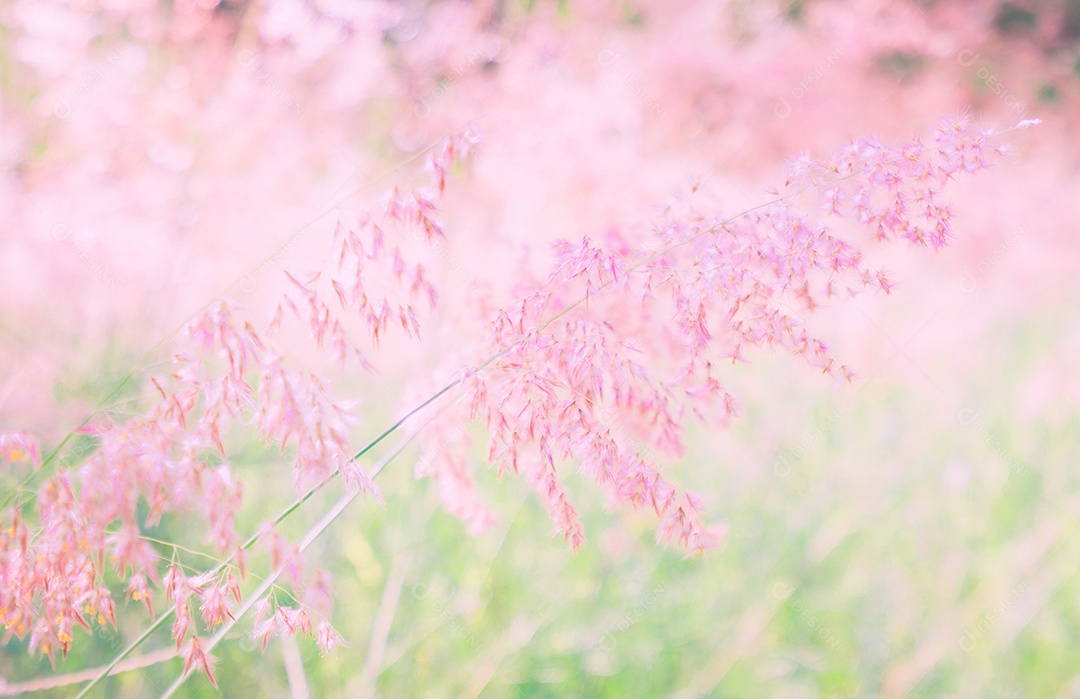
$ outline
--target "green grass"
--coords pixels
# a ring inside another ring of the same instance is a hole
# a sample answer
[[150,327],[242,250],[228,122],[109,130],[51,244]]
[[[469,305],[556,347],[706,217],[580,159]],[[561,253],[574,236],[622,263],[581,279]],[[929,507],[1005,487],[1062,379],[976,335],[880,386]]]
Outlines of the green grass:
[[[1020,417],[1014,407],[1031,373],[1059,337],[1039,318],[1028,325],[988,339],[1000,343],[983,366],[958,378],[965,403],[979,413],[976,424],[962,425],[952,404],[928,401],[934,390],[873,379],[841,389],[766,359],[747,370],[747,383],[773,374],[777,396],[749,401],[742,417],[722,434],[696,434],[690,455],[666,467],[677,481],[707,493],[715,515],[731,527],[724,548],[691,561],[655,544],[652,517],[607,509],[605,501],[579,477],[569,476],[590,539],[577,555],[552,535],[547,515],[520,480],[482,472],[481,487],[503,520],[496,530],[475,539],[441,509],[431,483],[413,480],[409,457],[379,476],[388,506],[356,504],[313,546],[309,558],[332,571],[337,595],[335,623],[351,645],[323,658],[309,640],[298,643],[312,697],[356,697],[385,588],[398,573],[401,584],[388,636],[373,643],[383,649],[377,682],[378,697],[489,697],[1022,697],[1063,696],[1075,676],[1080,636],[1080,541],[1080,485],[1075,467],[1080,449],[1080,419],[1073,406],[1061,405],[1053,420]],[[216,649],[223,696],[289,696],[280,640],[273,640],[264,656],[239,634]],[[152,697],[173,680],[179,660],[109,679],[101,696]],[[12,642],[0,657],[0,673],[12,680],[50,674],[48,663],[27,657],[21,644]],[[237,451],[233,466],[247,474],[287,473],[286,458],[259,446]],[[268,488],[250,492],[240,530],[247,532],[286,502]],[[62,672],[106,662],[113,649],[79,639]],[[310,526],[336,495],[328,491],[303,507],[286,527],[293,536]],[[216,696],[203,676],[194,676],[180,695]],[[122,615],[124,642],[137,635],[142,614]],[[154,535],[165,540],[185,534],[181,526],[166,521]],[[780,453],[788,460],[783,476],[773,468]],[[265,559],[255,558],[252,570],[265,570]],[[148,649],[168,644],[164,632]]]

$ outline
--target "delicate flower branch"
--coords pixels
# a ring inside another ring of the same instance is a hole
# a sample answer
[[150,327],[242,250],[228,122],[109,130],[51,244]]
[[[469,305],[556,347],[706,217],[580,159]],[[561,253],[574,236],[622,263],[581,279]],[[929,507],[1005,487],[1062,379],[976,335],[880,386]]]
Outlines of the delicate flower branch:
[[[459,393],[420,434],[424,455],[417,475],[431,475],[447,508],[479,532],[496,520],[475,492],[464,440],[448,440],[448,431],[476,419],[488,430],[488,460],[501,472],[521,474],[542,497],[556,530],[576,549],[585,534],[558,469],[571,460],[617,504],[655,511],[659,539],[680,544],[690,555],[718,544],[724,527],[703,523],[701,497],[678,489],[642,450],[678,457],[688,416],[714,424],[728,419],[738,406],[721,382],[721,362],[739,362],[749,348],[777,347],[836,377],[853,376],[808,329],[793,303],[808,312],[838,294],[891,289],[886,275],[865,265],[860,247],[840,236],[841,222],[869,230],[877,242],[897,238],[936,249],[948,242],[951,216],[940,190],[956,175],[989,167],[1005,150],[963,118],[943,121],[930,142],[891,148],[871,139],[855,142],[826,160],[798,159],[772,200],[731,217],[698,213],[690,195],[671,204],[648,234],[662,249],[653,254],[635,230],[611,232],[603,243],[559,241],[547,280],[531,280],[490,322],[482,339],[466,351],[489,357],[435,392],[349,459],[350,406],[335,401],[322,377],[289,369],[274,340],[285,322],[299,322],[344,365],[351,357],[370,367],[358,338],[370,338],[373,347],[395,324],[409,337],[420,333],[418,302],[433,306],[438,295],[422,265],[411,262],[387,231],[417,231],[429,241],[445,235],[435,209],[454,161],[469,154],[475,134],[453,137],[432,152],[428,168],[434,189],[390,194],[383,212],[334,229],[337,270],[308,276],[287,272],[291,286],[264,332],[242,319],[240,310],[224,303],[209,307],[189,324],[190,346],[176,351],[171,375],[151,377],[159,398],[145,414],[118,425],[82,429],[98,440],[98,450],[76,471],[59,470],[39,488],[33,525],[12,507],[0,532],[0,618],[10,637],[29,635],[30,652],[67,654],[74,627],[116,622],[111,596],[103,578],[105,558],[153,618],[152,589],[164,589],[169,606],[80,693],[83,697],[155,631],[172,621],[172,637],[185,658],[184,673],[166,694],[171,694],[196,665],[213,678],[211,650],[253,605],[257,632],[265,640],[275,633],[313,633],[325,650],[342,642],[329,624],[330,584],[319,575],[305,591],[302,552],[363,491],[379,498],[377,486],[357,461],[403,425],[457,387]],[[253,412],[255,429],[267,442],[295,450],[293,473],[301,498],[242,544],[233,525],[243,489],[228,463],[225,436]],[[175,561],[161,577],[152,540],[141,532],[170,512],[202,512],[219,564],[190,576]],[[350,492],[293,548],[272,528],[340,474]],[[270,550],[272,573],[245,602],[231,568],[246,573],[246,554],[259,541]],[[44,461],[25,433],[0,434],[0,459],[39,465],[26,483],[53,461],[71,434]],[[302,605],[274,607],[265,594],[284,573]],[[374,292],[372,274],[401,289],[402,302]],[[205,629],[221,627],[207,643],[197,633],[196,606]],[[811,200],[815,215],[796,208],[794,199]],[[141,526],[136,515],[141,501],[150,509]],[[614,432],[609,415],[623,427]]]

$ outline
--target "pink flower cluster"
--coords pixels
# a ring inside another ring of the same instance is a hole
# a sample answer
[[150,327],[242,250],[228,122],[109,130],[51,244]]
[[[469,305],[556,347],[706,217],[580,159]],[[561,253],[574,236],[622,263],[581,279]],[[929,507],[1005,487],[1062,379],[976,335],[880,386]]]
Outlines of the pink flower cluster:
[[[722,369],[755,348],[771,347],[793,354],[829,375],[852,378],[807,327],[802,316],[840,292],[854,295],[868,288],[889,292],[889,280],[865,262],[860,245],[844,237],[845,226],[867,229],[874,240],[902,239],[936,248],[948,242],[950,213],[941,189],[958,174],[988,167],[1003,148],[962,118],[943,121],[931,140],[890,148],[872,139],[856,142],[824,160],[798,159],[771,201],[735,216],[699,212],[693,187],[665,208],[651,229],[608,230],[600,240],[557,241],[549,276],[522,283],[469,352],[484,358],[434,398],[457,386],[459,399],[442,406],[422,433],[423,452],[416,473],[433,477],[446,507],[478,533],[496,520],[475,490],[464,427],[476,420],[486,428],[488,461],[500,471],[522,475],[545,502],[557,531],[576,549],[586,538],[560,469],[572,462],[616,504],[653,510],[660,538],[693,553],[718,545],[724,529],[704,522],[702,498],[670,482],[659,459],[682,455],[689,419],[720,425],[736,411],[736,400],[724,387]],[[477,137],[471,130],[433,151],[428,167],[432,189],[390,194],[382,213],[334,227],[337,270],[309,275],[289,272],[290,288],[261,332],[240,308],[223,302],[203,312],[188,328],[189,342],[175,351],[171,374],[150,376],[156,399],[141,415],[121,424],[104,424],[80,430],[98,443],[95,452],[75,469],[56,469],[34,493],[19,491],[0,517],[0,617],[9,638],[30,635],[30,652],[68,652],[74,627],[116,622],[111,593],[105,581],[106,562],[124,582],[130,600],[143,602],[152,618],[154,588],[163,589],[177,649],[185,648],[185,672],[198,665],[211,677],[212,660],[200,639],[195,607],[206,630],[235,620],[249,547],[259,541],[270,554],[272,571],[286,573],[296,606],[275,603],[275,593],[255,602],[255,634],[267,642],[271,636],[300,633],[314,636],[324,651],[343,643],[328,621],[332,599],[328,575],[316,571],[308,582],[300,552],[268,525],[244,541],[234,527],[244,491],[228,463],[230,431],[252,425],[263,440],[293,454],[292,473],[301,492],[340,474],[348,487],[379,496],[371,477],[350,457],[354,419],[350,406],[335,400],[324,377],[292,369],[278,340],[286,323],[298,323],[322,350],[369,367],[362,340],[374,347],[396,326],[408,337],[419,334],[420,302],[433,306],[438,296],[427,271],[395,243],[407,235],[430,241],[445,236],[435,212],[453,164],[468,154]],[[193,571],[143,533],[168,513],[199,515],[220,564]],[[23,433],[0,434],[3,460],[42,463],[35,442]],[[36,498],[31,520],[23,516],[28,498]]]
[[[317,571],[308,582],[300,555],[269,525],[243,543],[234,527],[244,488],[227,461],[230,430],[252,426],[260,438],[292,454],[292,474],[301,492],[340,474],[346,486],[379,496],[377,487],[351,455],[350,429],[356,423],[349,406],[334,399],[323,377],[291,368],[276,340],[285,324],[294,321],[309,332],[318,348],[331,351],[343,363],[354,357],[367,367],[362,339],[374,346],[397,324],[406,336],[419,334],[418,302],[434,305],[436,294],[422,265],[410,262],[398,241],[407,230],[418,229],[428,238],[443,235],[434,210],[455,160],[465,157],[478,136],[470,132],[453,138],[433,152],[429,166],[433,188],[404,197],[393,191],[383,217],[366,216],[352,227],[339,222],[333,231],[339,252],[336,271],[330,277],[287,275],[292,284],[262,332],[240,307],[222,302],[202,312],[187,328],[188,341],[173,353],[171,374],[149,374],[153,400],[142,414],[122,423],[98,422],[77,431],[96,440],[96,450],[77,468],[40,469],[45,481],[36,491],[14,491],[15,503],[0,514],[0,618],[10,638],[30,636],[29,649],[53,657],[57,649],[66,654],[73,640],[72,628],[116,622],[112,594],[106,582],[107,566],[124,582],[129,599],[144,603],[152,620],[154,588],[164,589],[177,649],[185,648],[185,672],[197,664],[212,678],[210,657],[200,643],[194,611],[196,604],[206,630],[233,619],[231,605],[242,600],[238,578],[246,575],[247,549],[258,541],[270,552],[272,569],[286,572],[299,606],[274,605],[269,597],[257,603],[256,633],[267,639],[273,634],[302,633],[313,636],[325,652],[343,642],[328,621],[332,598],[327,574]],[[176,548],[164,576],[159,569],[171,559],[145,534],[169,512],[205,522],[205,540],[222,559],[217,566],[192,572],[177,562]],[[0,455],[4,462],[42,462],[36,441],[24,432],[0,433]],[[33,519],[24,517],[24,506],[33,499]]]
[[14,463],[21,462],[28,462],[35,467],[40,466],[41,458],[37,442],[29,433],[22,431],[0,433],[0,457],[6,470]]
[[916,139],[900,147],[888,147],[873,139],[856,141],[825,160],[796,159],[784,188],[769,202],[737,216],[698,213],[692,201],[696,187],[665,208],[652,230],[609,231],[602,246],[589,239],[556,242],[549,278],[518,290],[521,300],[505,307],[490,323],[477,355],[490,357],[481,367],[462,374],[467,399],[447,407],[425,441],[424,472],[434,475],[448,509],[464,518],[475,531],[495,520],[477,499],[466,457],[467,441],[436,436],[479,419],[487,429],[489,461],[500,470],[523,475],[543,498],[556,529],[576,549],[586,539],[558,466],[570,461],[608,495],[611,503],[652,509],[658,519],[659,537],[697,553],[718,543],[724,528],[703,523],[701,498],[681,490],[665,476],[657,455],[680,456],[688,417],[719,425],[735,411],[736,399],[724,389],[721,367],[742,360],[749,349],[767,347],[791,353],[827,374],[850,380],[853,372],[833,359],[826,344],[810,332],[802,316],[841,292],[854,296],[868,288],[889,292],[891,284],[885,273],[867,265],[859,243],[841,234],[852,227],[870,232],[873,241],[901,238],[938,249],[950,235],[950,211],[941,190],[954,176],[987,168],[1004,151],[992,132],[976,129],[967,118],[944,119],[928,144]]

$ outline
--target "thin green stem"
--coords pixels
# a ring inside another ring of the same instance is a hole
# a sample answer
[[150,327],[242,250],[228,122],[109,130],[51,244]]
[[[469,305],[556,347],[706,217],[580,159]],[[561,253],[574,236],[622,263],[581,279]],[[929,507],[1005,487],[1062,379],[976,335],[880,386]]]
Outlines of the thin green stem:
[[[264,596],[284,570],[284,565],[279,565],[248,598],[236,612],[211,638],[203,650],[208,654],[219,644],[246,613]],[[361,491],[354,491],[343,496],[305,536],[299,545],[299,551],[303,552],[341,515],[358,495]],[[380,464],[372,473],[372,478],[377,477],[384,467],[400,455],[423,429],[425,425],[413,432],[388,456]],[[169,699],[187,679],[189,673],[182,673],[162,695],[160,699]]]
[[[169,607],[152,627],[145,632],[104,668],[79,694],[75,699],[80,699],[107,677],[113,668],[147,639],[153,631],[160,627],[164,619],[170,617],[175,611],[175,607]],[[340,469],[337,469],[294,501],[273,519],[274,526],[284,520],[340,474]],[[373,448],[401,425],[410,416],[406,416],[392,427],[384,432],[358,452],[350,461],[355,461]],[[372,478],[378,475],[389,461],[398,456],[421,430],[417,430],[388,458],[372,473]],[[253,534],[242,544],[241,549],[248,550],[255,544],[266,530],[264,528]],[[234,554],[221,561],[211,570],[211,574],[217,574],[233,563]],[[445,390],[429,399],[409,414],[411,415],[429,404],[445,392]],[[276,574],[265,579],[260,591],[272,584],[278,575]],[[350,494],[350,501],[356,497],[360,491]],[[234,620],[229,627],[235,624]]]
[[125,658],[135,650],[156,631],[163,626],[166,621],[170,619],[175,612],[175,607],[169,607],[161,613],[157,620],[101,670],[98,676],[79,692],[75,699],[82,699],[96,686]]

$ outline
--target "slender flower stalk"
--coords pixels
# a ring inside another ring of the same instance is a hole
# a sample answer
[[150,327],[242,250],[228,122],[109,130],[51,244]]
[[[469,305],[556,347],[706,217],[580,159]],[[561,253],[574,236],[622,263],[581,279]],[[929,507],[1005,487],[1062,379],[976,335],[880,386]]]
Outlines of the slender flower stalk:
[[467,400],[425,436],[421,473],[434,476],[447,507],[477,532],[495,520],[478,499],[466,466],[466,443],[446,437],[459,426],[479,419],[488,432],[488,461],[500,471],[523,475],[545,501],[556,529],[575,549],[584,543],[584,532],[558,472],[558,464],[573,461],[606,492],[611,503],[653,509],[658,519],[658,539],[680,544],[689,554],[717,545],[724,528],[701,522],[702,498],[680,490],[664,476],[657,455],[677,458],[684,450],[683,436],[688,418],[721,425],[737,411],[737,399],[723,387],[722,366],[744,360],[750,349],[768,347],[790,353],[828,375],[850,381],[854,372],[834,359],[824,341],[812,335],[803,317],[840,294],[853,296],[868,290],[891,292],[889,275],[867,265],[861,247],[843,234],[866,230],[874,243],[900,238],[918,246],[940,249],[951,236],[951,212],[941,190],[958,175],[985,169],[1006,152],[992,131],[975,129],[968,117],[943,120],[927,143],[919,139],[895,148],[873,139],[858,140],[822,161],[803,156],[791,164],[787,180],[770,201],[735,216],[700,213],[693,204],[693,190],[667,207],[651,231],[612,231],[603,245],[588,239],[556,242],[550,275],[518,290],[520,300],[503,308],[488,326],[485,341],[471,351],[492,356],[481,368],[460,372]]
[[[446,508],[479,534],[497,520],[476,492],[462,426],[476,421],[486,429],[488,460],[499,472],[523,476],[546,505],[555,531],[577,550],[586,536],[560,469],[572,462],[605,493],[611,504],[654,511],[658,539],[677,545],[690,555],[718,545],[725,527],[705,522],[703,499],[669,481],[660,459],[680,457],[689,420],[722,425],[737,412],[737,399],[724,388],[723,368],[766,346],[789,353],[828,375],[850,381],[853,375],[809,329],[803,316],[836,296],[891,290],[888,275],[869,266],[851,232],[938,249],[951,237],[951,213],[940,192],[957,175],[985,169],[1005,150],[964,118],[943,121],[930,139],[893,148],[866,138],[822,160],[799,157],[770,201],[733,216],[698,210],[693,189],[669,204],[651,228],[607,231],[600,239],[558,240],[546,278],[527,277],[474,344],[448,360],[467,367],[350,457],[353,407],[335,398],[326,378],[291,368],[276,339],[290,323],[307,329],[316,346],[345,366],[373,367],[369,354],[396,327],[406,338],[420,335],[420,319],[439,298],[429,273],[397,243],[407,234],[432,243],[446,236],[436,211],[450,172],[473,151],[478,135],[471,129],[431,150],[427,169],[431,187],[388,194],[382,212],[335,225],[336,270],[309,275],[286,271],[290,287],[263,328],[230,302],[211,305],[188,325],[186,342],[176,346],[170,373],[150,376],[155,398],[145,413],[120,424],[84,424],[80,431],[98,442],[96,451],[75,470],[59,469],[39,487],[32,522],[16,507],[0,513],[0,618],[10,637],[29,638],[30,653],[67,655],[75,626],[117,624],[105,566],[122,580],[130,600],[145,604],[153,623],[83,690],[82,697],[154,632],[171,622],[171,636],[185,659],[184,673],[169,693],[197,666],[213,680],[211,651],[248,610],[255,610],[255,631],[265,642],[278,633],[314,635],[325,652],[342,642],[328,621],[332,598],[327,574],[309,569],[302,552],[359,494],[381,495],[358,461],[410,420],[458,389],[418,433],[422,451],[415,473],[433,478]],[[244,486],[229,463],[228,434],[249,425],[266,442],[290,453],[298,500],[243,542],[234,526]],[[221,562],[194,574],[175,561],[162,572],[159,552],[143,531],[168,516],[198,515],[205,523],[204,537]],[[298,545],[290,545],[274,528],[338,475],[349,492]],[[41,470],[39,447],[24,433],[0,434],[0,452],[5,468],[24,463]],[[273,573],[245,601],[240,585],[256,542],[270,554]],[[297,605],[275,604],[265,593],[285,575]],[[152,597],[163,592],[167,605],[155,617]],[[198,627],[218,633],[204,643]]]
[[[282,299],[267,330],[257,330],[237,306],[225,302],[209,307],[188,325],[188,344],[175,350],[171,374],[149,377],[157,398],[145,414],[120,424],[84,424],[80,431],[98,442],[97,449],[75,470],[59,469],[37,490],[35,521],[26,521],[21,505],[7,511],[5,531],[0,537],[0,573],[5,583],[0,599],[0,619],[8,631],[7,638],[29,636],[30,649],[52,657],[57,650],[66,655],[76,624],[90,632],[92,623],[116,625],[112,599],[104,577],[106,561],[126,586],[130,600],[142,602],[153,617],[154,587],[163,589],[169,605],[152,626],[157,629],[169,619],[176,647],[185,647],[189,664],[210,668],[204,649],[196,640],[196,613],[210,629],[230,616],[229,598],[240,602],[240,590],[230,570],[245,575],[247,551],[259,540],[271,545],[275,565],[285,566],[296,590],[309,589],[307,606],[293,618],[280,611],[285,626],[302,632],[319,625],[321,640],[335,641],[324,616],[330,612],[325,576],[306,586],[299,551],[282,543],[272,527],[339,474],[351,492],[378,495],[377,488],[355,459],[349,459],[348,433],[354,420],[348,405],[335,401],[322,377],[289,368],[273,339],[290,317],[308,327],[318,346],[332,350],[343,363],[352,356],[367,364],[357,338],[348,337],[343,313],[360,313],[372,340],[389,332],[395,320],[406,335],[419,331],[414,301],[434,302],[435,293],[421,266],[409,263],[401,247],[385,239],[385,225],[368,216],[353,230],[339,222],[333,233],[339,246],[338,273],[325,280],[288,275],[295,288]],[[304,496],[272,524],[241,544],[233,525],[244,491],[228,462],[227,433],[249,423],[263,439],[294,452],[292,475]],[[214,569],[191,576],[174,564],[162,576],[158,553],[142,532],[170,513],[202,513],[206,540],[223,559]],[[428,236],[442,235],[433,210],[453,161],[466,156],[475,134],[451,137],[430,155],[435,194],[418,191],[405,200],[393,192],[387,208],[390,225],[420,226]],[[41,468],[37,445],[24,432],[3,435],[3,453],[7,463],[27,461]],[[403,300],[393,302],[385,290],[368,288],[369,270],[389,269],[391,278],[405,290]],[[149,512],[140,523],[138,511],[144,502]],[[105,673],[134,648],[136,643],[114,660]],[[390,429],[369,445],[368,450],[391,433]],[[258,376],[258,391],[252,388],[252,376]]]

